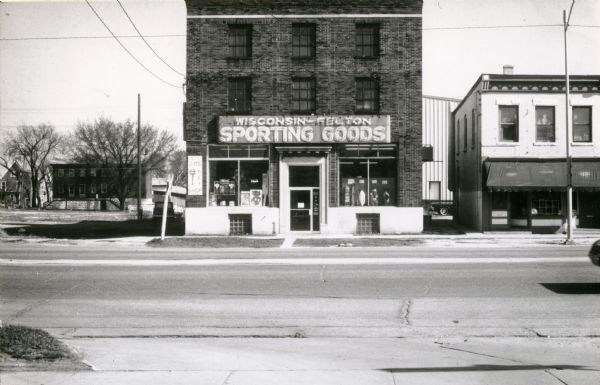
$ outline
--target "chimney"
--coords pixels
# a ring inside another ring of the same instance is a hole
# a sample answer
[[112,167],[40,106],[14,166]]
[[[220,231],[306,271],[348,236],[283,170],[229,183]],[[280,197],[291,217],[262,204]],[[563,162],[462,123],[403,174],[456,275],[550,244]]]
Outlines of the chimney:
[[503,68],[503,74],[506,75],[512,75],[514,72],[514,66],[512,65],[504,65]]

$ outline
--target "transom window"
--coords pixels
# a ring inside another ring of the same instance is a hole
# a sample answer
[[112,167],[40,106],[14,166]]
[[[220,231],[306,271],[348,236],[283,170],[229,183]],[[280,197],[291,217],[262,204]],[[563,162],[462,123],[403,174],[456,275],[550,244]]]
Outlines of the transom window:
[[228,111],[232,113],[251,113],[251,78],[230,78],[228,81]]
[[356,29],[355,33],[356,39],[356,56],[366,58],[371,57],[375,57],[379,55],[379,24],[356,24]]
[[555,108],[552,106],[536,106],[535,110],[536,112],[536,142],[555,142]]
[[229,25],[229,56],[232,58],[251,58],[252,38],[252,25],[243,25]]
[[519,125],[518,122],[518,106],[499,106],[500,130],[500,141],[509,142],[518,142],[519,139],[518,134]]
[[316,84],[314,78],[294,78],[292,81],[292,107],[291,105],[292,112],[307,113],[311,113],[315,111],[316,107]]
[[573,142],[592,142],[592,129],[591,106],[578,106],[573,108]]
[[379,83],[378,79],[370,78],[356,78],[356,113],[375,113],[379,111]]
[[315,57],[316,28],[315,24],[307,23],[294,23],[292,26],[292,57],[299,58]]

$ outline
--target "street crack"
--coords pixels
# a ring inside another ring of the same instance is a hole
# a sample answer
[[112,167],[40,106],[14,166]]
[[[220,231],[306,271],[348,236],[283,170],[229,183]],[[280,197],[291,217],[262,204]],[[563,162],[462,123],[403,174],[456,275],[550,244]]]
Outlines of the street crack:
[[561,383],[562,384],[567,385],[569,384],[554,374],[548,369],[546,370],[544,370],[544,372],[553,377]]
[[227,376],[225,378],[222,384],[223,385],[228,385],[229,383],[230,378],[234,375],[235,371],[230,371],[232,372],[229,372]]
[[403,325],[410,325],[410,321],[409,318],[411,309],[411,301],[412,300],[408,299],[403,301],[400,311],[400,319]]

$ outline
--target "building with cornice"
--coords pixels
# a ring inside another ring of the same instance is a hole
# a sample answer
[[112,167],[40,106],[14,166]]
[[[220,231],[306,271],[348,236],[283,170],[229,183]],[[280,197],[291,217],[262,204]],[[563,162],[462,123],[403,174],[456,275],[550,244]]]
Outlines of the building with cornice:
[[421,232],[423,224],[422,193],[422,141],[421,48],[422,0],[372,1],[310,0],[300,1],[278,0],[199,0],[187,2],[187,76],[184,130],[188,159],[188,190],[186,206],[186,234],[389,233]]

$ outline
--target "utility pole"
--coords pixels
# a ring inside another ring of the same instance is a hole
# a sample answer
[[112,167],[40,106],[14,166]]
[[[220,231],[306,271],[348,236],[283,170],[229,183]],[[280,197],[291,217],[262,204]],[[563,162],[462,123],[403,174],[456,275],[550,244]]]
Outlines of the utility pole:
[[565,88],[565,108],[566,136],[565,140],[566,146],[566,161],[567,183],[567,188],[566,192],[567,196],[567,219],[566,223],[567,229],[567,237],[564,244],[569,244],[573,242],[573,222],[572,218],[573,214],[572,195],[572,162],[570,148],[570,144],[571,138],[569,126],[569,116],[570,86],[568,68],[568,57],[567,34],[571,15],[575,0],[573,0],[568,15],[567,15],[566,10],[563,10],[564,44]]
[[137,139],[137,155],[138,181],[137,204],[137,216],[138,220],[142,220],[141,197],[141,184],[142,174],[140,157],[141,157],[140,153],[141,141],[141,97],[138,92],[138,104]]

